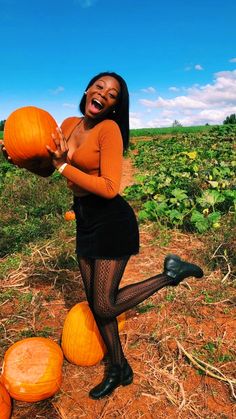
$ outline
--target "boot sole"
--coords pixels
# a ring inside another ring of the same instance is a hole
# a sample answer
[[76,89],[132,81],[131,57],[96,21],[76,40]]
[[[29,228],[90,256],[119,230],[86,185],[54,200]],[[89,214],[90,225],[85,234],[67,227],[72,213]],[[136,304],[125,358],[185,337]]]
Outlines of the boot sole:
[[133,377],[129,377],[131,378],[127,378],[127,379],[122,381],[121,384],[121,385],[125,386],[131,384],[133,381]]

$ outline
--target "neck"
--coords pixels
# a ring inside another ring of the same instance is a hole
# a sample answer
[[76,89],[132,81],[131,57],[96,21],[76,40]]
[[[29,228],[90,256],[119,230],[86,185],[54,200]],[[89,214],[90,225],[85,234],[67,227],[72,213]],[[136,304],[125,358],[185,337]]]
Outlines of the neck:
[[83,124],[84,130],[88,130],[92,128],[98,123],[100,122],[99,120],[95,120],[88,117],[84,116],[83,120]]

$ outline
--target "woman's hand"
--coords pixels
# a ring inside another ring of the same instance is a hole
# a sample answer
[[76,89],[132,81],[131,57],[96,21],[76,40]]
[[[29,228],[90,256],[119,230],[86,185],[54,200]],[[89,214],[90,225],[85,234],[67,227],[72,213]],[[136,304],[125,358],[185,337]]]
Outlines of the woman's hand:
[[52,138],[53,138],[56,148],[54,151],[50,146],[47,145],[46,147],[52,159],[52,163],[55,168],[58,168],[63,164],[67,162],[67,158],[68,148],[67,142],[60,128],[57,128],[56,134],[52,133]]
[[3,140],[0,140],[0,147],[2,148],[0,148],[3,154],[3,155],[8,162],[12,164],[14,164],[11,158],[8,154],[5,147],[4,148],[4,144]]

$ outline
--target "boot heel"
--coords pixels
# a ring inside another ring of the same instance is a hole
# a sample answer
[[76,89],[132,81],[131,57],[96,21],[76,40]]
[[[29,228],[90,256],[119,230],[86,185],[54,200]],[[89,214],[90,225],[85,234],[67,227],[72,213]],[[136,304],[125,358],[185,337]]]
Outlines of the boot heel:
[[126,360],[121,373],[121,384],[124,386],[131,384],[133,381],[133,373],[132,369]]

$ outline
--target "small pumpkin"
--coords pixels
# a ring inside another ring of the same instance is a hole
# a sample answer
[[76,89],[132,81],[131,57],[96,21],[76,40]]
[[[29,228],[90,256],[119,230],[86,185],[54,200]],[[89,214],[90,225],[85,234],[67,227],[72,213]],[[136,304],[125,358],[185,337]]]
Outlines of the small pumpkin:
[[[91,366],[96,364],[103,359],[104,356],[107,351],[106,347],[100,334],[92,313],[87,301],[85,301],[75,305],[67,314],[63,327],[61,343],[63,352],[68,361],[74,364],[82,366]],[[123,329],[125,321],[125,313],[123,313],[117,317],[119,330]]]
[[32,168],[32,161],[37,163],[42,160],[50,163],[50,157],[46,147],[47,144],[53,149],[55,149],[55,145],[51,135],[57,129],[57,124],[53,117],[45,110],[32,106],[28,106],[19,108],[10,114],[5,123],[3,136],[4,142],[4,146],[13,163],[23,168],[27,168],[27,164]]
[[70,210],[66,211],[64,215],[64,219],[67,221],[75,220],[75,212],[73,210]]
[[59,390],[62,379],[62,373],[63,353],[59,345],[51,339],[39,337],[33,337],[24,339],[15,343],[5,352],[2,373],[1,381],[9,393],[11,397],[17,400],[29,402],[34,402],[42,400],[52,396]]
[[9,394],[4,386],[0,382],[0,418],[3,419],[9,419],[11,415],[11,399]]

